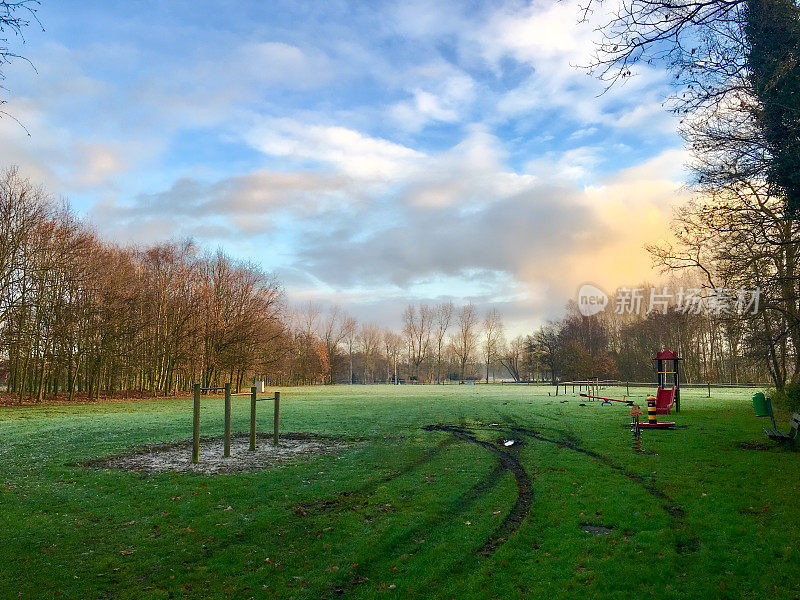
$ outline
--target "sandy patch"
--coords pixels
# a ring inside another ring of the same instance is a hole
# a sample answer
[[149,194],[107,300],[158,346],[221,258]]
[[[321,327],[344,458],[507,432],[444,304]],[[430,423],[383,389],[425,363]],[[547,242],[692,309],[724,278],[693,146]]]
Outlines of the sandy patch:
[[232,437],[230,457],[223,458],[223,438],[201,438],[199,464],[191,464],[192,440],[188,439],[136,448],[126,454],[93,461],[86,465],[98,468],[108,468],[149,473],[174,472],[187,472],[211,475],[216,474],[250,472],[279,466],[284,463],[300,460],[323,454],[334,454],[347,447],[349,443],[310,434],[286,434],[280,438],[279,447],[275,447],[270,436],[258,435],[255,451],[249,451],[249,436],[243,435]]

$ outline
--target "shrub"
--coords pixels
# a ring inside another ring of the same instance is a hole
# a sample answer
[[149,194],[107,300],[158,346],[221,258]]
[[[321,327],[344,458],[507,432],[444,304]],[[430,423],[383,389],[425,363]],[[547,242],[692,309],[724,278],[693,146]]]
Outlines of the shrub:
[[785,386],[784,391],[769,390],[767,395],[772,399],[773,406],[778,410],[789,413],[800,412],[800,383],[790,383]]

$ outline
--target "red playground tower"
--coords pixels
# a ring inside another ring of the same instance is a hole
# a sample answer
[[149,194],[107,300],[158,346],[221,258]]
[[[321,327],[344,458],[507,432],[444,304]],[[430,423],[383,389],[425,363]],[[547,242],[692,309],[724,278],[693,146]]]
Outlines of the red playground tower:
[[680,412],[680,400],[679,361],[683,359],[678,357],[676,353],[669,350],[663,350],[658,352],[654,361],[658,379],[658,388],[656,398],[656,414],[669,414],[674,403],[676,412]]

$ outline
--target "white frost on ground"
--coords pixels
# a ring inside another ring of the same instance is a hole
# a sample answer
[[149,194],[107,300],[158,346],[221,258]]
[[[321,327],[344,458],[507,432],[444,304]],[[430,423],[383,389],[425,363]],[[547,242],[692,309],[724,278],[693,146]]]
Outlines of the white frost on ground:
[[318,438],[311,435],[288,435],[279,439],[279,447],[275,447],[270,438],[258,436],[255,451],[249,451],[249,436],[231,437],[230,457],[223,458],[223,438],[202,439],[200,445],[200,456],[198,464],[191,464],[192,446],[192,439],[150,446],[136,450],[129,454],[96,461],[93,466],[149,473],[174,472],[189,472],[205,474],[237,473],[255,471],[278,466],[285,462],[322,454],[335,454],[347,445],[334,439]]

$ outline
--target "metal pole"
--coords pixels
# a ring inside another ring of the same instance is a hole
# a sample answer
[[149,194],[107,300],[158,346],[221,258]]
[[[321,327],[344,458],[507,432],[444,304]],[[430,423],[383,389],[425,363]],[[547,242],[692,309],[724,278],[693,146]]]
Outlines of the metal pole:
[[226,382],[224,389],[225,396],[224,401],[224,457],[230,457],[230,434],[231,404],[231,384]]
[[280,392],[276,391],[274,395],[274,445],[277,446],[279,445],[279,414]]
[[193,440],[192,463],[197,465],[199,461],[200,423],[200,384],[195,384],[193,387],[194,398],[193,407]]
[[250,451],[254,451],[256,448],[256,399],[257,389],[254,385],[251,389],[251,411],[250,418],[251,416],[250,429]]

